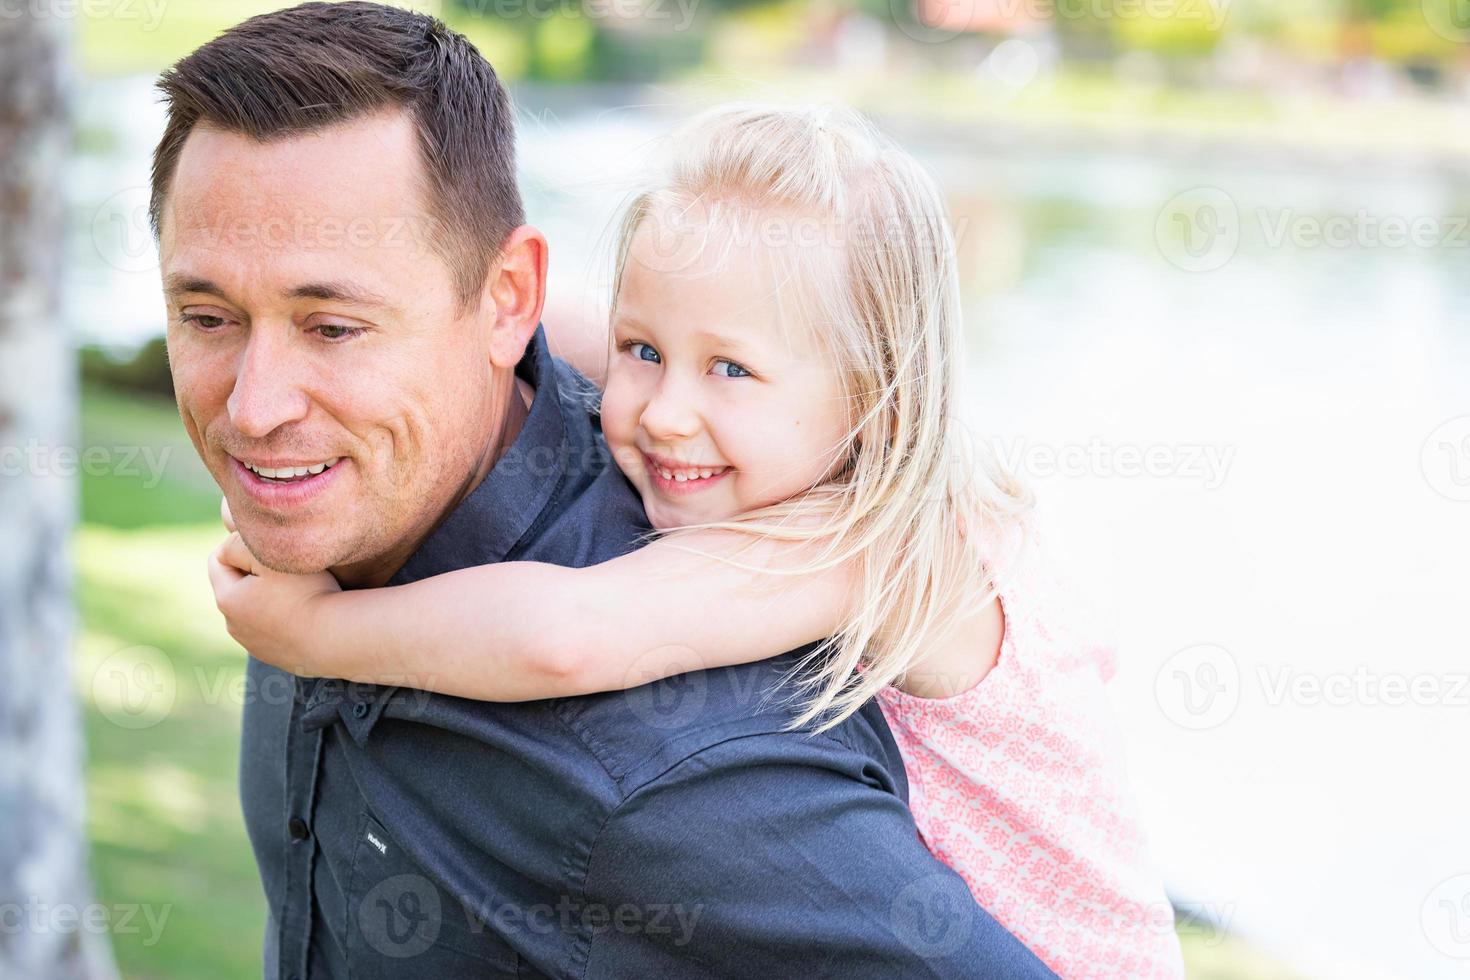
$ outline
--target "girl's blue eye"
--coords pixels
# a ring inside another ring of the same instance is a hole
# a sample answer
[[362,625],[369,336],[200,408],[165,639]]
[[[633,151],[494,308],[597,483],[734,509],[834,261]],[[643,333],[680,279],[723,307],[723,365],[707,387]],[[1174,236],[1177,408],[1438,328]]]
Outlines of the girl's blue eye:
[[725,377],[744,377],[749,376],[749,372],[739,365],[733,362],[725,360],[721,360],[716,363],[728,365],[732,369],[732,373],[727,373]]
[[[629,340],[622,343],[620,349],[627,350],[640,360],[649,363],[660,363],[661,359],[657,351],[648,344],[643,342]],[[729,366],[730,371],[721,375],[730,378],[739,378],[752,376],[750,372],[737,363],[719,358],[715,363]],[[648,351],[646,357],[642,350]]]

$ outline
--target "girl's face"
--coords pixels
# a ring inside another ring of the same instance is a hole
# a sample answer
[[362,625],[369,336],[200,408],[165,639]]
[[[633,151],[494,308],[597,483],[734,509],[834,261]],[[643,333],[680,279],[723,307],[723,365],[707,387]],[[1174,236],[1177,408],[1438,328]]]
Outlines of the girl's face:
[[[828,479],[847,457],[847,415],[836,370],[807,327],[782,310],[781,298],[793,290],[780,287],[781,254],[702,215],[695,237],[701,246],[674,262],[667,244],[674,234],[651,214],[635,233],[613,314],[610,360],[602,405],[602,424],[610,452],[642,498],[649,521],[656,528],[718,520],[790,498]],[[690,242],[689,213],[680,219],[677,239]]]

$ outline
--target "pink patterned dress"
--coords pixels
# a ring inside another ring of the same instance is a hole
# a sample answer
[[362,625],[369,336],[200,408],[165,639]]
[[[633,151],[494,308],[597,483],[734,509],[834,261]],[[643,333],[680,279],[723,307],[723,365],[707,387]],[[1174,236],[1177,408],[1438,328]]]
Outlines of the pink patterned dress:
[[1082,630],[1066,625],[1070,609],[1056,580],[1032,560],[1000,593],[1005,629],[997,664],[975,687],[953,697],[929,700],[889,687],[878,696],[907,768],[911,806],[921,838],[934,855],[961,874],[978,902],[1064,980],[1132,978],[1181,979],[1183,968],[1170,905],[1148,861],[1145,839],[1131,797],[1120,744],[1102,686],[1114,674],[1115,649],[1085,640]]

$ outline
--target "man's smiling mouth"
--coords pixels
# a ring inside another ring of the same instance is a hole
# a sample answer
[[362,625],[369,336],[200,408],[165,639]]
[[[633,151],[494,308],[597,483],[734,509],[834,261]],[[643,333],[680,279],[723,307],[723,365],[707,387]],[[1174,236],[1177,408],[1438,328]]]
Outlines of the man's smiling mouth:
[[322,473],[336,465],[342,458],[336,457],[324,461],[291,465],[264,466],[240,460],[242,466],[263,480],[275,483],[285,483],[300,482]]

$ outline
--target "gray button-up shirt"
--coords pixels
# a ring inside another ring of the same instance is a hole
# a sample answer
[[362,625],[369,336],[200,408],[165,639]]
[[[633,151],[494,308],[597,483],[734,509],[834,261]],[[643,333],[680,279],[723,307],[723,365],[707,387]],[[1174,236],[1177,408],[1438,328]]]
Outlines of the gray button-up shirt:
[[[876,703],[822,736],[780,731],[793,709],[763,697],[805,648],[766,661],[688,674],[628,691],[522,703],[486,703],[403,688],[359,687],[333,679],[298,679],[250,658],[241,747],[240,788],[246,823],[269,905],[263,975],[281,980],[329,978],[608,977],[908,977],[1051,976],[1035,957],[973,902],[962,880],[925,851],[908,810],[903,765]],[[609,459],[597,419],[585,406],[589,382],[551,354],[539,326],[516,372],[537,389],[527,420],[506,455],[410,558],[393,585],[472,565],[520,559],[584,567],[627,553],[648,528],[638,495]],[[711,610],[710,628],[740,629]]]

